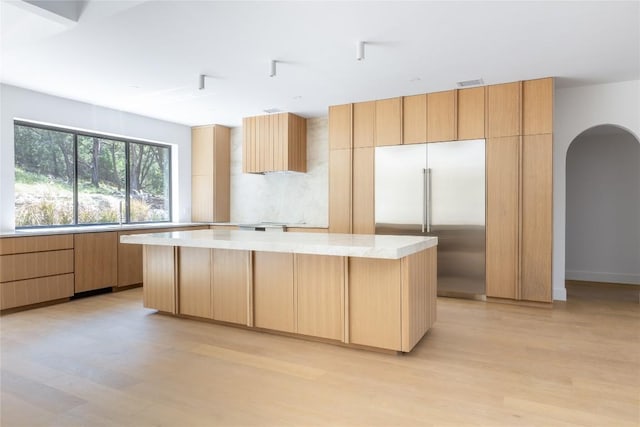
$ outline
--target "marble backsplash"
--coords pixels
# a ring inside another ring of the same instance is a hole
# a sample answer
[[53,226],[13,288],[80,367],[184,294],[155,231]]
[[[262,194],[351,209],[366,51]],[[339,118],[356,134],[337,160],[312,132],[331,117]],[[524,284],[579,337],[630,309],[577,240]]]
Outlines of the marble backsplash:
[[231,128],[231,222],[250,223],[266,221],[293,224],[307,224],[326,227],[328,223],[328,118],[313,118],[307,120],[307,173],[288,172],[282,173],[273,173],[262,175],[242,173],[242,127]]

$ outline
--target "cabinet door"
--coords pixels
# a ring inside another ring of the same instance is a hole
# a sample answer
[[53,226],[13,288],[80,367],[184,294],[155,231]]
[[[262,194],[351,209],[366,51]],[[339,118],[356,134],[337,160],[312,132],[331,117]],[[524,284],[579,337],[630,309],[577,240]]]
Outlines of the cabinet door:
[[224,222],[230,220],[230,129],[226,127],[215,125],[214,155],[212,167],[213,205],[213,221]]
[[481,139],[485,137],[485,87],[477,87],[458,90],[458,94],[457,110],[458,114],[457,127],[457,140]]
[[368,147],[366,148],[355,148],[353,151],[353,174],[352,230],[353,233],[362,234],[375,234],[374,201],[374,147]]
[[200,126],[192,128],[192,142],[191,171],[192,175],[210,175],[212,172],[211,165],[214,155],[213,149],[214,133],[214,126]]
[[294,297],[293,254],[289,253],[259,252],[254,252],[253,264],[254,268],[253,282],[254,286],[253,292],[254,298],[254,323],[256,327],[288,332],[295,332]]
[[489,138],[521,135],[521,82],[511,83],[488,86],[486,88],[486,137]]
[[143,303],[144,307],[174,314],[177,314],[176,299],[176,273],[175,269],[176,263],[175,254],[176,248],[169,246],[163,246],[143,245]]
[[352,146],[352,104],[346,104],[342,105],[330,106],[328,115],[329,129],[329,150],[346,149],[350,149]]
[[351,233],[351,196],[352,174],[352,149],[346,149],[344,150],[331,150],[329,153],[329,232],[336,233]]
[[197,222],[214,222],[214,203],[213,199],[214,189],[213,179],[212,175],[192,175],[192,221]]
[[342,340],[344,333],[344,283],[346,258],[345,257],[296,254],[297,296],[297,333],[318,337],[337,340]]
[[53,251],[24,253],[4,255],[0,256],[0,282],[7,282],[74,272],[74,249],[66,249]]
[[456,139],[456,103],[457,99],[455,90],[443,92],[431,93],[427,94],[427,142],[451,141]]
[[376,104],[374,100],[369,102],[353,103],[353,144],[354,148],[367,147],[375,147],[375,126]]
[[487,210],[486,239],[486,293],[488,297],[517,298],[519,250],[518,244],[519,226],[519,149],[520,137],[487,138],[486,147]]
[[421,95],[409,96],[403,97],[403,144],[423,143],[427,141],[427,97],[426,93]]
[[212,280],[213,318],[216,320],[240,324],[248,325],[248,291],[250,283],[249,278],[251,252],[247,251],[218,249],[212,249]]
[[212,318],[211,277],[211,249],[203,248],[179,247],[178,267],[178,285],[179,299],[178,297],[179,313],[181,314],[206,318]]
[[85,233],[74,235],[75,261],[75,291],[76,293],[108,287],[117,286],[117,232],[106,232],[102,233]]
[[546,79],[531,80],[523,82],[523,135],[550,134],[553,132],[553,78],[544,78]]
[[551,273],[552,251],[552,134],[524,136],[522,146],[522,243],[521,272],[521,299],[533,301],[551,302],[552,298]]
[[251,173],[256,172],[256,156],[255,152],[256,146],[256,117],[247,117],[243,119],[243,145],[242,149],[243,163],[243,173]]
[[349,290],[349,342],[352,343],[401,351],[401,260],[374,259],[368,258],[349,258],[348,286]]
[[133,234],[137,234],[151,232],[161,232],[158,230],[145,230],[141,231],[137,231],[119,232],[118,235],[118,286],[127,286],[143,283],[142,262],[142,245],[126,244],[120,243],[120,238],[122,235]]
[[375,138],[376,146],[395,145],[400,145],[402,142],[402,97],[388,99],[375,101],[376,105],[375,124]]

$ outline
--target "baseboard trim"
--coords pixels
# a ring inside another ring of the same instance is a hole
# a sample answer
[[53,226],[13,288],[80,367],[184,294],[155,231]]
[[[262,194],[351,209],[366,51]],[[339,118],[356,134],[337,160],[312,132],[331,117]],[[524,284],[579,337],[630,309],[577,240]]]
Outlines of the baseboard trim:
[[566,301],[567,299],[567,294],[566,289],[567,288],[564,287],[560,288],[554,288],[552,289],[553,299],[555,301]]
[[635,285],[640,285],[640,275],[630,274],[624,274],[601,272],[577,271],[567,270],[565,276],[565,280],[570,280],[607,283],[615,283]]

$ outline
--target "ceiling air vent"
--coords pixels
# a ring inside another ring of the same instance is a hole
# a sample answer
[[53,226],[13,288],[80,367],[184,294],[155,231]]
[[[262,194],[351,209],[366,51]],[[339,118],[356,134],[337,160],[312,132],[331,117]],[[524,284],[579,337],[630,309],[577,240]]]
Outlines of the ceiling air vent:
[[483,85],[484,83],[482,78],[478,79],[470,80],[465,81],[457,82],[457,86],[460,87],[467,87],[472,86]]

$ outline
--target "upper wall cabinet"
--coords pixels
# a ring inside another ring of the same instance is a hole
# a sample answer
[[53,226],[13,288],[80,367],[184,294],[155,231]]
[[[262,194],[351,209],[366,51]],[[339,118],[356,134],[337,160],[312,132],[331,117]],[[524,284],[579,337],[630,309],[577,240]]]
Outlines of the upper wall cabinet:
[[455,90],[433,93],[427,94],[427,142],[451,141],[456,139],[456,107],[457,99]]
[[423,143],[427,141],[427,94],[421,94],[423,95],[407,96],[403,97],[403,143],[408,144]]
[[230,215],[230,132],[229,128],[218,125],[192,127],[192,221],[199,222],[229,221]]
[[376,105],[375,118],[375,138],[376,146],[394,145],[398,145],[402,144],[402,97],[374,101]]
[[457,91],[457,140],[481,139],[485,137],[485,87],[477,87],[473,88],[462,89]]
[[352,132],[353,104],[345,104],[343,105],[330,106],[328,115],[329,119],[329,146],[330,150],[347,149],[352,149]]
[[261,173],[279,171],[289,171],[306,172],[306,119],[290,113],[268,115],[243,118],[243,173]]
[[376,104],[374,100],[369,102],[353,103],[353,147],[356,148],[375,147],[375,131],[376,109]]
[[486,86],[486,137],[489,138],[521,135],[521,94],[522,82],[515,82],[504,84]]
[[553,132],[553,78],[546,78],[542,79],[523,81],[523,135],[528,135],[549,134]]

